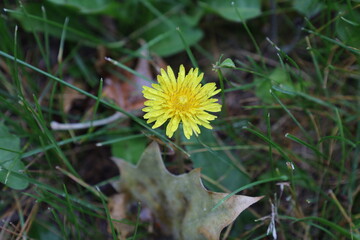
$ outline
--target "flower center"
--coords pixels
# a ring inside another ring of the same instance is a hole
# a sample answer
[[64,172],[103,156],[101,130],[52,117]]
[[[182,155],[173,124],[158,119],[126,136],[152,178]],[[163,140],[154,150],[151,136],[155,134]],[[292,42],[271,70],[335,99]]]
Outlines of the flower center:
[[188,101],[188,97],[183,95],[181,96],[179,96],[178,101],[179,99],[179,103],[183,105],[187,103]]
[[169,105],[168,105],[171,110],[178,114],[182,112],[182,113],[190,111],[193,107],[192,94],[190,94],[187,92],[175,92],[170,98]]

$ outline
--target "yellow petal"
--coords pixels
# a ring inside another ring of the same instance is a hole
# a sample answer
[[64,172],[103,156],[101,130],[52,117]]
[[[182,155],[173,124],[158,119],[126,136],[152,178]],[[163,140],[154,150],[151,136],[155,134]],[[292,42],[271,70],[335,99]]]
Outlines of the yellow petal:
[[164,92],[163,91],[163,88],[158,84],[152,84],[152,87],[157,90],[160,91]]
[[185,78],[185,69],[183,65],[180,65],[178,76],[177,83],[178,83],[178,87],[179,89],[183,87],[183,83]]
[[208,129],[213,129],[211,125],[207,122],[200,119],[199,118],[200,124],[201,125]]
[[187,118],[183,118],[182,120],[183,124],[183,128],[184,134],[187,139],[191,139],[190,138],[192,134],[192,129],[190,124]]
[[172,69],[169,65],[167,68],[167,74],[170,80],[171,84],[176,85],[176,78]]
[[199,69],[197,68],[196,67],[193,73],[193,76],[194,74],[196,78],[198,75]]
[[190,125],[194,133],[197,135],[197,133],[200,133],[200,129],[195,121],[196,120],[194,120],[191,118],[189,118]]
[[165,98],[168,97],[166,94],[156,89],[151,88],[147,87],[146,88],[144,87],[143,93],[145,93],[149,95],[150,94],[158,96]]
[[164,114],[164,110],[156,110],[158,111],[153,111],[149,112],[144,115],[144,118],[154,118],[159,117],[159,116]]
[[178,129],[179,121],[180,123],[180,118],[178,116],[174,116],[170,121],[168,125],[167,126],[166,131],[166,135],[170,138],[172,137],[174,132]]
[[194,85],[195,87],[199,85],[201,82],[203,78],[204,74],[205,73],[201,73],[199,76],[195,75],[196,76],[194,81]]
[[197,114],[197,118],[202,120],[205,121],[203,120],[209,121],[213,120],[217,118],[215,115],[210,114],[206,112],[202,112],[202,113]]
[[157,119],[155,123],[152,127],[154,129],[159,127],[165,123],[169,117],[165,114],[164,114],[159,117]]
[[195,89],[200,83],[203,77],[203,73],[201,73],[198,77],[198,69],[197,67],[192,75],[191,84],[188,85],[193,89]]
[[220,112],[221,110],[221,105],[217,103],[211,103],[213,104],[206,105],[206,109],[203,109],[210,112]]
[[[164,81],[165,85],[166,83],[166,87],[170,92],[174,91],[175,88],[173,87],[175,87],[172,81],[169,77],[167,73],[164,69],[161,69],[161,76]],[[168,69],[169,71],[169,66]]]
[[167,93],[172,91],[170,85],[170,83],[164,79],[162,75],[158,75],[157,78],[157,80],[159,83],[164,92]]
[[153,108],[151,107],[146,107],[142,109],[142,111],[147,112],[152,111]]
[[191,84],[193,77],[193,69],[191,68],[187,75],[185,77],[183,87],[190,87],[191,85]]
[[151,123],[157,120],[157,118],[149,118],[147,121],[147,123]]
[[216,90],[213,90],[211,94],[208,96],[211,97],[217,94],[222,90],[220,89]]
[[152,94],[152,93],[145,92],[144,94],[143,92],[143,94],[146,99],[160,101],[160,100],[164,100],[164,98],[160,96]]
[[152,107],[159,106],[161,102],[152,100],[147,100],[149,101],[145,101],[144,104],[146,106],[151,106]]

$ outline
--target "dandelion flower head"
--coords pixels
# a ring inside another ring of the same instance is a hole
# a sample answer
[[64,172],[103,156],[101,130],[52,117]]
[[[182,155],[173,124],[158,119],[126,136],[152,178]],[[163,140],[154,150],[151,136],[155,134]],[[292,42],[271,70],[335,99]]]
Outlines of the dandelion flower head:
[[218,103],[216,98],[210,98],[220,92],[216,87],[215,83],[207,83],[203,85],[200,83],[203,78],[203,73],[199,74],[198,68],[192,69],[186,74],[184,66],[180,65],[179,72],[176,78],[172,69],[169,65],[166,71],[161,68],[161,74],[157,76],[158,83],[154,84],[150,87],[144,86],[143,91],[144,97],[149,100],[144,102],[145,108],[141,109],[146,113],[144,116],[148,123],[156,122],[151,128],[157,128],[164,124],[169,118],[170,120],[166,128],[166,135],[171,138],[181,122],[182,124],[185,137],[189,140],[193,133],[197,136],[200,132],[199,125],[212,130],[212,128],[209,122],[217,117],[207,112],[219,112],[222,106]]

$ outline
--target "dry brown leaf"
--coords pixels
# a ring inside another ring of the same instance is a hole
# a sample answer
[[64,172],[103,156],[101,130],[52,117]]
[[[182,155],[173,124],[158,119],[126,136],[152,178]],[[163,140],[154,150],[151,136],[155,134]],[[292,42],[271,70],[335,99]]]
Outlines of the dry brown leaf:
[[120,169],[121,173],[121,180],[113,185],[119,192],[128,194],[135,201],[139,201],[150,209],[155,217],[162,231],[166,236],[170,236],[175,239],[207,240],[215,240],[219,239],[222,229],[235,220],[240,213],[251,205],[260,200],[263,197],[251,197],[240,195],[236,195],[231,197],[217,208],[213,210],[213,207],[228,194],[208,191],[203,186],[200,176],[200,169],[195,169],[188,173],[176,176],[168,172],[163,163],[158,144],[154,141],[144,152],[137,166],[136,167],[125,161],[120,159],[113,159]]
[[[149,53],[147,48],[144,48],[141,54],[144,57],[139,58],[136,66],[134,70],[143,76],[144,76],[149,79],[153,79],[155,77],[154,76],[151,70],[151,66],[149,60],[148,61]],[[139,76],[134,75],[134,81],[136,84],[137,90],[141,92],[142,90],[142,86],[151,86],[151,83],[143,78]],[[144,42],[142,44],[144,47],[146,43]]]
[[[145,100],[142,93],[142,86],[150,86],[152,83],[139,76],[130,73],[124,70],[120,70],[120,73],[125,76],[127,81],[123,81],[116,76],[113,75],[105,79],[105,86],[103,90],[103,95],[115,101],[119,106],[128,111],[141,109]],[[143,58],[139,58],[134,70],[141,75],[149,79],[153,79],[154,75],[151,70],[151,66],[148,57],[149,53],[145,47],[141,55],[145,56]]]
[[119,105],[121,108],[126,109],[128,104],[127,105],[127,100],[129,97],[129,92],[133,91],[133,89],[128,84],[121,82],[118,78],[112,77],[114,78],[106,78],[105,81],[105,86],[103,89],[103,93],[102,95],[106,97],[115,101],[117,105]]
[[[67,87],[64,91],[62,95],[63,107],[63,111],[67,113],[69,112],[71,108],[74,101],[77,100],[85,99],[86,97],[86,96],[71,88]],[[71,84],[76,87],[81,89],[85,89],[85,87],[83,83],[82,82],[74,81],[70,81]]]
[[[110,211],[110,214],[112,218],[117,220],[126,219],[128,218],[127,213],[127,205],[128,201],[126,198],[126,194],[121,193],[119,194],[113,195],[109,200],[108,207]],[[132,225],[127,224],[118,222],[117,221],[113,221],[114,228],[119,232],[120,238],[120,239],[124,239],[134,230],[134,226]],[[109,225],[108,230],[108,232],[111,233],[111,230]]]

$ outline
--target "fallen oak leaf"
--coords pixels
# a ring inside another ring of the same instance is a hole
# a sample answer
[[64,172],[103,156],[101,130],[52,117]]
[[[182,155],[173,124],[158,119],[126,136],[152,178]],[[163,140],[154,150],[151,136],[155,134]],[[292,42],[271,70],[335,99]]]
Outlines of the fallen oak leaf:
[[215,240],[219,239],[222,229],[235,220],[240,213],[251,205],[260,200],[263,197],[251,197],[240,195],[232,196],[216,209],[212,210],[215,205],[222,199],[228,195],[227,193],[219,193],[208,191],[204,188],[201,179],[200,169],[195,169],[188,173],[176,176],[168,172],[163,163],[158,144],[154,142],[147,147],[139,161],[136,167],[123,160],[115,158],[112,160],[119,166],[121,173],[121,180],[115,183],[114,186],[119,192],[129,194],[134,201],[140,201],[151,210],[163,233],[175,239],[210,240]]

